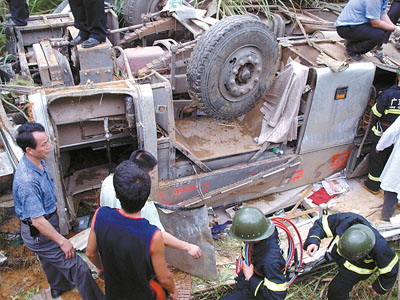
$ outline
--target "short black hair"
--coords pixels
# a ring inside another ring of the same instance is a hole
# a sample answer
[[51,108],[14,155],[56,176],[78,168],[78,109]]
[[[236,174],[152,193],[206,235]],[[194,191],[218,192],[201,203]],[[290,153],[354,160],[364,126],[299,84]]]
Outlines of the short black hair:
[[37,145],[35,138],[34,138],[32,133],[35,132],[45,132],[45,130],[42,124],[33,122],[28,122],[23,124],[18,128],[17,133],[16,141],[18,146],[25,152],[26,152],[26,148],[29,147],[33,149],[35,149]]
[[137,149],[130,155],[129,160],[130,161],[134,163],[140,168],[147,172],[148,173],[154,169],[158,162],[156,158],[149,152],[144,150],[138,149]]
[[113,184],[115,189],[116,195],[120,202],[123,209],[127,212],[132,213],[140,211],[143,207],[149,196],[151,188],[151,180],[149,175],[144,170],[140,168],[134,163],[130,161],[124,161],[116,167],[113,179]]

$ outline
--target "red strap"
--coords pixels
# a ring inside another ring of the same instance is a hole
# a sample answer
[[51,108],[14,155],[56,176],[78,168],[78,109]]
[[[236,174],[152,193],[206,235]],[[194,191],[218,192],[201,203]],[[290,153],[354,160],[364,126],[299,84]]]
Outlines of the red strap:
[[159,283],[154,280],[151,280],[149,283],[151,287],[155,292],[157,296],[156,299],[159,300],[166,300],[167,298],[166,294],[163,288]]

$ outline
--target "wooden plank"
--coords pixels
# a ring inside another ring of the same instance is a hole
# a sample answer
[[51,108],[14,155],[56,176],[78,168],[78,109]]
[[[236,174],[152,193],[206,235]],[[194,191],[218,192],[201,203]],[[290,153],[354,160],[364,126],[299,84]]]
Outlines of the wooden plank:
[[37,44],[33,44],[33,52],[38,66],[40,77],[41,77],[42,85],[46,87],[51,86],[51,82],[47,61],[40,44],[36,43]]
[[314,186],[310,185],[308,187],[301,192],[301,195],[293,208],[289,211],[289,215],[294,213],[294,212],[299,206],[303,201],[308,194],[312,191],[313,187]]
[[306,215],[306,214],[310,214],[315,213],[320,211],[320,207],[316,207],[316,208],[309,209],[304,211],[301,211],[293,213],[289,213],[289,214],[285,216],[285,218],[290,219],[291,219]]
[[52,85],[55,85],[62,84],[62,80],[60,67],[57,60],[50,42],[49,40],[42,40],[40,44],[43,50],[43,52],[46,58],[50,75],[51,81],[52,81]]

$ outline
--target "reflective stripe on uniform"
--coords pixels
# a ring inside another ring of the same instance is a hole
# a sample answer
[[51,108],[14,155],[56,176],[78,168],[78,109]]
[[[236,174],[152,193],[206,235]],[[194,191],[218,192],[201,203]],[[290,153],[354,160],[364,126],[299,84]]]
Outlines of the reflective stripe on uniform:
[[255,298],[257,294],[259,289],[263,282],[262,279],[255,290],[254,294]]
[[371,259],[364,259],[364,262],[367,263],[371,263],[375,260]]
[[310,238],[316,238],[320,240],[322,239],[318,236],[316,235],[311,235]]
[[384,111],[385,115],[388,114],[400,114],[400,109],[388,109]]
[[396,254],[395,256],[392,260],[386,267],[382,268],[379,269],[380,274],[385,274],[390,272],[397,263],[398,261],[398,257]]
[[373,114],[379,118],[383,116],[382,115],[377,109],[377,104],[376,104],[372,107],[371,111],[372,109]]
[[333,235],[331,229],[329,227],[328,221],[328,217],[329,216],[326,215],[322,216],[322,222],[323,230],[324,230],[327,237],[328,238],[333,237]]
[[371,130],[372,130],[373,133],[377,136],[382,136],[382,132],[378,130],[374,125]]
[[379,278],[378,276],[377,280],[379,284],[380,288],[386,292],[389,290],[387,289],[385,289],[382,285],[379,279]]
[[269,290],[274,291],[280,292],[278,291],[283,291],[287,290],[287,283],[280,283],[278,284],[271,281],[266,278],[264,278],[264,286],[266,286]]
[[376,177],[372,176],[369,172],[368,177],[371,181],[374,181],[379,182],[379,177]]
[[352,264],[348,261],[345,261],[344,265],[343,266],[349,270],[362,275],[368,275],[373,273],[379,268],[375,267],[374,269],[369,269],[361,268]]

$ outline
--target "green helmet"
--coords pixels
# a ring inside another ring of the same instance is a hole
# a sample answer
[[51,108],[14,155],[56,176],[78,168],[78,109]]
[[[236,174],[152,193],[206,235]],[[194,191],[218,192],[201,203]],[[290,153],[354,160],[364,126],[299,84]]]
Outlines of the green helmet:
[[233,237],[239,240],[244,241],[257,241],[265,239],[272,235],[275,229],[274,225],[269,219],[265,217],[261,210],[257,208],[248,207],[238,210],[235,214],[231,228],[231,233]]
[[371,228],[365,225],[361,224],[353,225],[347,229],[339,240],[338,247],[339,253],[346,259],[352,261],[361,259],[367,255],[373,248],[376,240],[375,235]]

